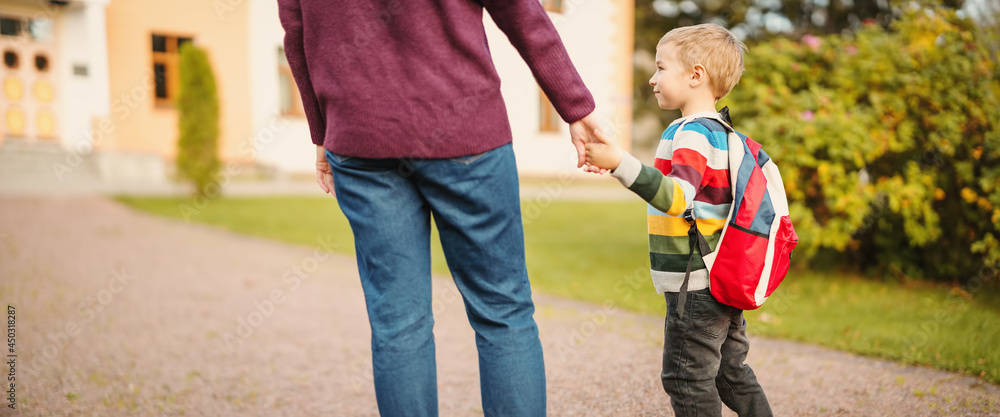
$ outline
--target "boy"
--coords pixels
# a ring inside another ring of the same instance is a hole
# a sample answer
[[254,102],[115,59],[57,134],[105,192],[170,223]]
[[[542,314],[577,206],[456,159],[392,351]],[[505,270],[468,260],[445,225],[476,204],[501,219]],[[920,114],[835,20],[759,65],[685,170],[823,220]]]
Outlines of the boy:
[[685,210],[692,206],[697,225],[714,251],[733,200],[729,173],[727,130],[720,122],[715,103],[730,92],[742,75],[745,46],[727,30],[713,23],[672,29],[659,41],[656,51],[656,71],[649,82],[662,109],[679,109],[683,115],[665,130],[657,150],[654,167],[644,165],[612,142],[600,137],[601,143],[586,144],[587,160],[592,167],[611,170],[614,177],[649,203],[648,222],[652,279],[658,293],[665,293],[667,308],[661,380],[677,416],[720,416],[722,402],[741,416],[772,416],[767,399],[751,368],[743,362],[749,349],[742,310],[718,303],[710,293],[708,274],[700,255],[690,258],[689,224],[685,217]]

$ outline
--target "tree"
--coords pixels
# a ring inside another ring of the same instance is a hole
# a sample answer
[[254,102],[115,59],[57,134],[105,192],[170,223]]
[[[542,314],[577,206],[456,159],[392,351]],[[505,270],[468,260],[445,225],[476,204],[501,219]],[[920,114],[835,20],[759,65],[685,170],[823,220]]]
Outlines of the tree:
[[219,106],[215,79],[206,51],[188,42],[180,48],[180,85],[176,103],[179,115],[179,129],[178,150],[176,162],[179,176],[193,184],[195,195],[203,196],[207,194],[207,189],[220,166],[218,155],[219,117]]

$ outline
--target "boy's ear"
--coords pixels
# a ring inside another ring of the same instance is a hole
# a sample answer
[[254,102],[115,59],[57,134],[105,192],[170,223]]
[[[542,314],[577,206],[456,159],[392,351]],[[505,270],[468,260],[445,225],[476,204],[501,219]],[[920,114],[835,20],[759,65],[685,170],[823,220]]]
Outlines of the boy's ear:
[[689,82],[690,87],[696,87],[703,83],[707,81],[707,71],[704,66],[700,64],[696,64],[691,71]]

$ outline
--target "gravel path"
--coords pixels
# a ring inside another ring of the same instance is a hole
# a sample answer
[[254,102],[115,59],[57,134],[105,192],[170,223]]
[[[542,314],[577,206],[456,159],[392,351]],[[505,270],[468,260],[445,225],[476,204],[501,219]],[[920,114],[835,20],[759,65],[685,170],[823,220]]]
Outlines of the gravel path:
[[[138,213],[98,196],[67,198],[0,198],[0,303],[16,307],[17,411],[3,407],[0,416],[376,416],[377,412],[372,388],[368,327],[353,258],[325,254],[321,249],[324,236],[319,230],[316,248],[288,245]],[[1000,415],[1000,388],[973,379],[924,368],[910,367],[807,345],[754,337],[749,362],[757,371],[777,415],[919,416],[924,415]],[[662,318],[619,311],[615,306],[582,303],[536,294],[537,312],[547,363],[549,409],[552,416],[670,416],[669,405],[658,380]],[[481,416],[474,337],[454,286],[447,279],[435,279],[435,301],[441,416]]]

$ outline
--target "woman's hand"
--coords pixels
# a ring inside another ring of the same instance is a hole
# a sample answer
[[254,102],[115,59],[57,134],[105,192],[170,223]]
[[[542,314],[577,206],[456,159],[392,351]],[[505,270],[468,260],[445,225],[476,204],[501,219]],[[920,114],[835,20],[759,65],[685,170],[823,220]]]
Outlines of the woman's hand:
[[333,183],[332,170],[326,158],[325,149],[321,146],[317,145],[316,150],[316,173],[317,181],[323,191],[328,194],[332,194],[334,188]]

